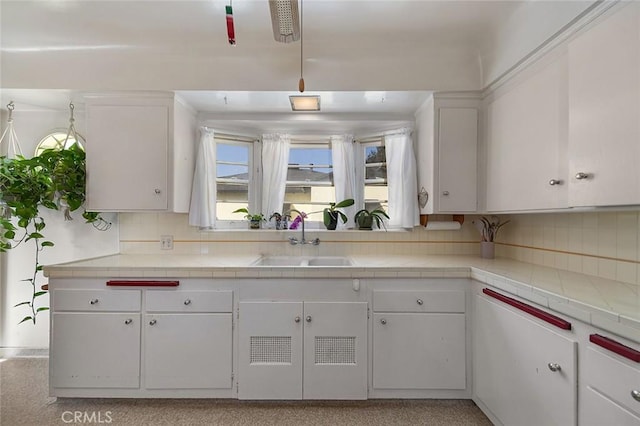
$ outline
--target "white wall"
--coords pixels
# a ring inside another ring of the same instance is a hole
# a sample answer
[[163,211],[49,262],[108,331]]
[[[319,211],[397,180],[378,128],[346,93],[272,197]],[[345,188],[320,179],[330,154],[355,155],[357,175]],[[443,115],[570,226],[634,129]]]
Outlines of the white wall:
[[[34,265],[34,247],[32,243],[27,243],[2,255],[2,273],[0,279],[0,347],[15,347],[42,348],[48,346],[49,319],[48,312],[39,313],[35,327],[32,323],[17,323],[29,313],[28,307],[13,308],[15,304],[30,299],[31,288],[29,283],[20,281],[31,276]],[[40,264],[52,264],[117,253],[119,248],[117,216],[113,214],[103,216],[114,223],[111,229],[105,232],[96,230],[81,217],[81,210],[73,213],[74,220],[65,222],[62,213],[42,208],[41,213],[47,225],[42,233],[57,245],[42,251]],[[62,111],[26,111],[24,105],[16,104],[14,115],[14,127],[25,156],[31,156],[39,140],[53,129],[67,128],[68,124],[68,113],[65,109],[67,105],[61,105]],[[82,114],[76,111],[76,127],[79,133],[83,132]],[[38,306],[48,306],[49,300],[48,295],[38,298]],[[40,273],[38,288],[47,281]],[[6,116],[1,121],[6,126]]]

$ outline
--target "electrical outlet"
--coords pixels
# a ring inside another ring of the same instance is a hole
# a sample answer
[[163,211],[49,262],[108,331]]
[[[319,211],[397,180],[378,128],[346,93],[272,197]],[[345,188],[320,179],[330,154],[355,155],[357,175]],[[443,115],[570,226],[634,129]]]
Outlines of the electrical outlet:
[[172,250],[174,242],[173,241],[173,235],[161,235],[160,239],[161,243],[161,249],[164,250]]

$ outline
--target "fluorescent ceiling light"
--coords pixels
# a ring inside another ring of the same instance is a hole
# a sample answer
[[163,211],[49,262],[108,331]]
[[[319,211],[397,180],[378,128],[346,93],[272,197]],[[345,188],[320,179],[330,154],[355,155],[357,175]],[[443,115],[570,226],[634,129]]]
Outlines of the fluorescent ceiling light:
[[289,97],[291,105],[292,111],[320,111],[320,96],[298,96],[290,95]]
[[275,40],[279,42],[288,43],[296,41],[300,39],[300,23],[298,11],[298,0],[269,0],[273,32]]

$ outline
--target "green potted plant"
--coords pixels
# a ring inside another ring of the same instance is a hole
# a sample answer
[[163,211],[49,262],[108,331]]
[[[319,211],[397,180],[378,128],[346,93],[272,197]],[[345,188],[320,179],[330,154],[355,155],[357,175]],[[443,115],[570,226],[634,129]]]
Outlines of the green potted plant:
[[354,204],[354,199],[346,199],[337,203],[331,202],[328,207],[323,209],[323,220],[324,224],[328,230],[335,230],[337,226],[338,218],[340,218],[344,224],[347,222],[347,216],[343,212],[337,209],[348,207]]
[[246,208],[240,208],[232,212],[235,213],[244,213],[246,218],[249,222],[249,229],[260,229],[261,225],[261,222],[266,221],[265,216],[261,213],[249,213],[249,210]]
[[[0,218],[0,252],[4,252],[20,245],[29,243],[34,245],[34,266],[31,276],[23,281],[31,286],[32,294],[29,299],[19,303],[14,307],[26,307],[30,311],[21,322],[29,321],[35,324],[38,313],[50,309],[39,304],[37,298],[48,293],[46,289],[39,290],[35,287],[37,279],[42,270],[42,266],[39,262],[40,252],[46,248],[55,246],[53,242],[46,240],[43,234],[46,224],[40,213],[40,207],[56,210],[64,207],[65,219],[71,220],[70,212],[79,209],[85,201],[85,152],[80,148],[74,145],[67,149],[59,150],[46,150],[38,156],[31,158],[19,156],[15,158],[0,157],[0,204],[2,211]],[[111,225],[100,217],[100,213],[84,211],[83,216],[88,223],[92,223],[97,229],[105,230]],[[106,224],[103,228],[100,224]]]
[[389,219],[389,217],[384,210],[380,209],[375,209],[370,211],[366,209],[362,209],[355,214],[354,218],[359,230],[372,230],[374,221],[377,227],[386,229],[384,218]]

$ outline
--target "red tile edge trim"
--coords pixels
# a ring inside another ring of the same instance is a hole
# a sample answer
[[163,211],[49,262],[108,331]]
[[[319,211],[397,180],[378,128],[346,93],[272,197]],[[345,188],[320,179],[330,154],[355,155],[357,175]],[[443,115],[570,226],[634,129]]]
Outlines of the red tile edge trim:
[[602,347],[617,354],[633,361],[640,364],[640,351],[638,351],[609,338],[596,334],[591,334],[589,338],[590,342]]
[[136,280],[111,280],[106,282],[106,286],[122,286],[129,287],[133,286],[158,287],[175,287],[179,286],[179,281],[158,281]]
[[487,288],[483,288],[483,293],[525,312],[533,316],[564,330],[571,330],[572,326],[570,322],[551,314],[507,296],[506,296]]

